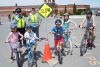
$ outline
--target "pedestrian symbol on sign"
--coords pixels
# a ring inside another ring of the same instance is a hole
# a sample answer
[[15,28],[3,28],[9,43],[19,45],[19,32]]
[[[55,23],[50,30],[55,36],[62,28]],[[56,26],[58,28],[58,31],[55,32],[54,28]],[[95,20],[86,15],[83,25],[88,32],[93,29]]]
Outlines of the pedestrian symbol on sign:
[[39,14],[43,16],[44,17],[48,17],[51,12],[52,12],[52,8],[48,5],[47,4],[43,4],[39,11]]

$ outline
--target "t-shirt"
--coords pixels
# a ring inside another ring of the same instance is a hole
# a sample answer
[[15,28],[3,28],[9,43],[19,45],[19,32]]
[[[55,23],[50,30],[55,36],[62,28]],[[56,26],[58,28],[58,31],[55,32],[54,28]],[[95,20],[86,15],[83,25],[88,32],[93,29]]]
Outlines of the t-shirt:
[[30,38],[28,39],[26,39],[26,43],[29,44],[29,40],[29,39],[34,41],[36,40],[34,39],[37,39],[36,33],[32,32],[33,31],[30,32],[26,31],[24,35],[25,38]]
[[63,25],[64,29],[68,29],[70,26],[71,20],[67,20],[69,21],[63,21],[62,27]]
[[84,23],[85,22],[87,30],[88,29],[91,29],[89,28],[93,26],[93,21],[94,23],[93,18],[89,19],[91,20],[85,19]]
[[10,32],[8,38],[9,36],[8,40],[9,42],[14,43],[19,41],[19,34],[21,33],[17,32]]
[[65,29],[61,26],[62,27],[58,27],[54,26],[52,29],[52,31],[56,33],[55,35],[54,33],[54,37],[57,38],[61,38],[63,34],[64,30]]

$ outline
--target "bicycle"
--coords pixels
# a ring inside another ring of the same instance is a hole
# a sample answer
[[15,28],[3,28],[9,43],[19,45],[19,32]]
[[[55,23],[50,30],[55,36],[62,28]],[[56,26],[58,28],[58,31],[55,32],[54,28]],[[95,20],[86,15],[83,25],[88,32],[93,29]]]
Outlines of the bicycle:
[[[56,47],[56,51],[53,53],[58,56],[58,60],[59,64],[62,64],[63,56],[62,58],[63,54],[62,52],[65,52],[61,50],[63,49],[63,48],[59,41],[58,42],[58,43]],[[50,32],[48,33],[53,34],[55,34],[59,36],[62,34],[58,34]]]
[[[92,49],[93,46],[92,41],[92,29],[94,28],[88,30],[86,36],[87,34],[86,38],[87,36],[86,40],[87,38],[87,45],[84,38],[83,37],[82,42],[80,48],[80,56],[82,56],[86,53],[88,48]],[[87,27],[82,27],[82,29],[86,28]]]
[[[14,54],[15,52],[16,58],[17,66],[20,67],[22,67],[23,62],[22,57],[22,55],[20,49],[18,47],[14,47],[13,50]],[[14,45],[19,44],[19,42],[13,43],[9,42],[5,42],[5,43],[9,43]]]
[[[66,43],[68,47],[69,45],[69,50],[67,54],[71,53],[69,54],[72,55],[73,55],[73,46],[71,36],[71,31],[74,29],[68,29],[64,31],[64,44],[66,47]],[[77,48],[76,44],[75,47]]]
[[[27,44],[28,45],[28,67],[33,67],[33,65],[34,65],[34,67],[37,67],[37,63],[33,61],[35,60],[36,57],[35,57],[35,55],[34,55],[34,49],[33,49],[33,46],[37,43],[35,41],[39,41],[37,38],[34,42],[33,40],[30,39],[28,39],[29,40],[29,43]],[[33,63],[34,63],[34,64]]]

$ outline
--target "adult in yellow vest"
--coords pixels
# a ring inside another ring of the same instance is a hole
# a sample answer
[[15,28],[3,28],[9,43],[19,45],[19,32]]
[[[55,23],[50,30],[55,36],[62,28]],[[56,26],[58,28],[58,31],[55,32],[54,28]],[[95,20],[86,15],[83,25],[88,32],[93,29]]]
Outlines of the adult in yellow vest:
[[14,20],[17,26],[17,30],[22,34],[24,35],[25,31],[25,25],[26,25],[24,16],[21,14],[21,10],[22,12],[21,8],[16,8],[15,12],[17,13],[14,15]]
[[33,32],[35,32],[38,38],[39,36],[39,32],[40,20],[38,13],[37,14],[35,8],[32,8],[32,10],[28,17],[28,21],[30,25],[31,24],[33,28]]

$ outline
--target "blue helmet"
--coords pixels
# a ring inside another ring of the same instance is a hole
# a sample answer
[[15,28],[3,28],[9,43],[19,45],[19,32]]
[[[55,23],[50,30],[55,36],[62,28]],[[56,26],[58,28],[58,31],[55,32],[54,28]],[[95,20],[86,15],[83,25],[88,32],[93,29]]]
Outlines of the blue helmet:
[[10,24],[10,28],[17,28],[16,24]]

